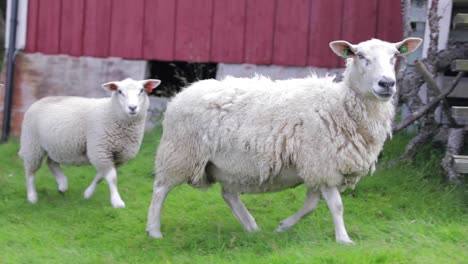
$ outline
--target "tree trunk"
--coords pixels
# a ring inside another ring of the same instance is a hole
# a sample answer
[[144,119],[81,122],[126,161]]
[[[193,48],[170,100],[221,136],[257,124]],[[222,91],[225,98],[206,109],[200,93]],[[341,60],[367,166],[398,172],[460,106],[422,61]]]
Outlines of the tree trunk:
[[464,137],[464,130],[461,128],[450,128],[447,141],[447,147],[445,156],[442,161],[441,165],[447,177],[450,182],[459,183],[462,181],[462,177],[460,173],[456,172],[454,168],[454,160],[453,155],[457,155],[461,153],[463,147]]

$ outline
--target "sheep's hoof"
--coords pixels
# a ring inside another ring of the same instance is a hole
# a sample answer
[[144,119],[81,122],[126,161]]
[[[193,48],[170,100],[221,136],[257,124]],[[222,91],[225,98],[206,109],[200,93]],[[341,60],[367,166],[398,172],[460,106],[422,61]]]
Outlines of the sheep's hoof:
[[278,227],[275,231],[279,233],[283,232],[289,229],[290,229],[291,226],[288,226],[286,225],[282,222],[281,221]]
[[160,239],[164,238],[163,237],[163,236],[161,232],[157,230],[147,230],[148,237],[149,236],[153,238]]
[[124,201],[123,201],[120,199],[112,199],[111,203],[114,208],[125,208],[125,204]]
[[37,193],[31,193],[30,195],[29,193],[27,198],[29,202],[33,204],[37,203],[38,199]]
[[68,184],[66,183],[61,183],[63,184],[59,184],[58,187],[58,191],[61,193],[63,193],[67,191],[68,189]]
[[84,193],[84,198],[87,199],[91,198],[92,194],[93,196],[94,190],[94,189],[87,188]]
[[345,245],[355,245],[355,241],[354,243],[350,238],[337,238],[336,241],[337,243]]

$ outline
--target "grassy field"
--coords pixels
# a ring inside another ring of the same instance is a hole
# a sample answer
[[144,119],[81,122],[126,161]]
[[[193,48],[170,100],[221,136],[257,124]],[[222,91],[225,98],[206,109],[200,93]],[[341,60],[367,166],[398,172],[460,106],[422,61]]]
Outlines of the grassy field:
[[[350,236],[356,242],[356,246],[344,246],[334,242],[333,223],[325,202],[321,202],[317,210],[290,230],[280,234],[273,231],[281,220],[292,214],[302,205],[305,189],[301,187],[277,193],[243,196],[244,202],[256,219],[262,231],[250,234],[244,232],[220,196],[220,187],[216,186],[206,191],[200,191],[183,184],[169,194],[163,211],[162,228],[165,238],[161,240],[149,239],[145,233],[146,216],[151,197],[153,178],[152,173],[155,149],[159,141],[161,131],[157,130],[146,135],[141,151],[137,157],[119,170],[119,190],[128,208],[115,210],[110,206],[108,186],[103,182],[90,200],[84,200],[82,193],[94,177],[94,169],[90,167],[65,167],[70,189],[64,196],[57,191],[54,179],[44,165],[37,174],[38,204],[32,205],[26,202],[22,163],[17,156],[18,142],[14,141],[0,146],[0,263],[468,263],[468,225],[467,194],[463,186],[450,185],[441,180],[438,164],[441,152],[429,146],[421,150],[415,162],[378,170],[376,174],[361,181],[355,190],[348,190],[342,195],[345,206],[345,219]],[[383,158],[387,159],[398,156],[408,138],[404,136],[398,136],[386,145]]]

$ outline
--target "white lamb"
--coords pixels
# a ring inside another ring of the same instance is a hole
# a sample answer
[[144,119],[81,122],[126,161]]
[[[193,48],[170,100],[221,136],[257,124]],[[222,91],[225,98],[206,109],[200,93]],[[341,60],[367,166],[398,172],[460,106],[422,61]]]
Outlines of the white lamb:
[[32,203],[37,202],[37,193],[35,189],[35,173],[41,165],[43,157],[47,155],[47,165],[55,177],[60,192],[65,192],[68,188],[67,179],[58,164],[92,164],[97,170],[96,176],[84,194],[85,198],[90,198],[94,192],[98,183],[104,178],[109,186],[112,206],[116,208],[126,207],[117,189],[117,180],[116,167],[135,157],[139,150],[142,141],[146,116],[149,105],[148,93],[160,84],[159,80],[148,80],[136,81],[129,78],[119,82],[111,82],[103,84],[103,88],[113,92],[111,97],[98,99],[77,97],[47,97],[36,102],[26,112],[22,127],[20,155],[24,161],[28,200]]
[[254,231],[259,229],[254,219],[240,200],[239,193],[257,193],[277,191],[303,184],[307,185],[307,195],[304,205],[298,212],[281,222],[277,231],[282,231],[291,227],[316,208],[321,196],[326,200],[334,220],[336,241],[343,243],[352,244],[344,225],[342,200],[339,191],[349,186],[353,187],[361,177],[374,171],[376,161],[386,139],[391,133],[391,122],[394,115],[392,97],[395,92],[395,63],[398,56],[405,55],[416,49],[422,41],[417,38],[409,38],[397,43],[390,43],[375,39],[353,45],[345,41],[330,42],[330,47],[337,55],[348,58],[343,82],[335,83],[333,77],[296,79],[275,82],[263,77],[247,78],[227,78],[222,81],[206,80],[195,83],[176,96],[168,106],[163,124],[164,130],[156,159],[154,191],[148,214],[147,231],[151,237],[161,238],[160,225],[161,212],[165,198],[172,188],[185,182],[195,187],[205,187],[218,181],[222,187],[222,196],[246,231]]

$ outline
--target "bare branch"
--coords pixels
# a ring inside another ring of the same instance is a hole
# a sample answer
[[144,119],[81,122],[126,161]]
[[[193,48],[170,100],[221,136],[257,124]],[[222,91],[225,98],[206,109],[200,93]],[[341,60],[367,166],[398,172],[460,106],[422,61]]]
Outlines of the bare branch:
[[397,133],[411,124],[422,117],[427,113],[430,111],[435,109],[441,100],[445,99],[445,97],[453,91],[461,79],[465,74],[464,72],[459,72],[455,79],[452,82],[451,86],[447,89],[446,89],[440,94],[432,101],[426,105],[415,112],[413,112],[410,116],[406,118],[403,122],[393,129],[393,134]]

